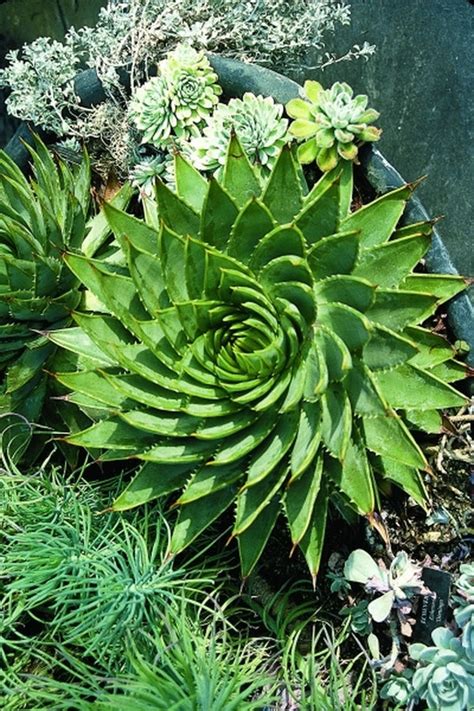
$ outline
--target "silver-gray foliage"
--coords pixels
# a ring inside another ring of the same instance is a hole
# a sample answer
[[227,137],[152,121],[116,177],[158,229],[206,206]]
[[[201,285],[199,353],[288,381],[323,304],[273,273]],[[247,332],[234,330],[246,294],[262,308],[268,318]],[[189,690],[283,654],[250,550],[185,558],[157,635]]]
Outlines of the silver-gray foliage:
[[[336,31],[337,26],[350,24],[350,4],[344,0],[268,0],[236,2],[232,0],[110,0],[100,12],[96,26],[69,30],[63,44],[44,37],[8,55],[9,64],[0,74],[0,85],[12,89],[7,103],[9,114],[54,131],[59,135],[83,135],[87,125],[87,111],[78,111],[73,79],[79,64],[95,68],[112,102],[123,100],[123,89],[120,83],[120,70],[130,70],[132,89],[138,86],[147,78],[149,70],[181,41],[196,48],[287,70],[300,64],[308,49],[321,49],[321,63],[328,64],[338,59],[323,53],[326,43],[326,36]],[[366,57],[374,50],[366,43],[361,47],[356,45],[347,53],[346,58]]]
[[7,111],[15,117],[46,127],[60,136],[71,132],[71,123],[66,117],[66,110],[76,106],[79,101],[74,88],[74,80],[79,62],[79,58],[68,39],[64,44],[43,36],[30,44],[24,46],[20,55],[19,50],[13,50],[6,54],[8,65],[0,71],[0,87],[8,87],[11,91],[6,101]]

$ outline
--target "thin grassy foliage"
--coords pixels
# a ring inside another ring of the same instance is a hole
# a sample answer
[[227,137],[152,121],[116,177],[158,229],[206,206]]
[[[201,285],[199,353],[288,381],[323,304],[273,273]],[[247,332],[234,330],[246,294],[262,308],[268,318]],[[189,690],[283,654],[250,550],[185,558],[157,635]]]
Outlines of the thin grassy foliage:
[[57,709],[142,710],[161,709],[227,711],[242,709],[271,709],[277,711],[296,709],[372,709],[375,690],[373,676],[361,654],[349,662],[344,657],[349,631],[347,624],[337,633],[319,617],[310,581],[298,581],[276,592],[257,573],[246,587],[240,590],[237,556],[223,546],[227,534],[209,530],[197,555],[192,548],[177,559],[168,558],[170,532],[159,505],[150,505],[136,513],[116,514],[106,510],[122,484],[118,479],[99,483],[87,480],[87,469],[67,475],[48,460],[25,476],[8,461],[0,473],[0,700],[2,709]]
[[374,671],[370,668],[369,657],[363,648],[351,658],[347,658],[347,644],[351,634],[347,621],[340,629],[321,620],[309,626],[303,626],[290,634],[283,650],[281,664],[288,697],[296,704],[296,708],[306,711],[314,710],[323,711],[365,711],[376,708],[377,698],[377,685]]

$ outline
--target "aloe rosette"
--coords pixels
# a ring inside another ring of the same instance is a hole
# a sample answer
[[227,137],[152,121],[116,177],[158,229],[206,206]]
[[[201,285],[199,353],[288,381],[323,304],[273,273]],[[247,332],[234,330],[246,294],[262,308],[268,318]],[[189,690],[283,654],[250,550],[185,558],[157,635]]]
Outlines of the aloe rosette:
[[466,399],[447,383],[464,376],[464,365],[455,361],[453,349],[442,337],[416,325],[465,286],[461,277],[412,273],[431,242],[429,222],[396,228],[413,186],[404,186],[351,213],[352,164],[343,162],[308,190],[292,150],[285,146],[264,183],[233,136],[221,180],[206,180],[180,156],[176,156],[176,193],[157,181],[157,214],[147,211],[148,223],[107,205],[104,210],[129,267],[121,272],[102,261],[71,254],[64,257],[72,271],[98,299],[97,311],[73,313],[77,327],[51,333],[50,340],[96,361],[94,368],[55,375],[72,392],[70,397],[96,420],[89,428],[66,438],[72,444],[102,449],[102,460],[137,458],[144,463],[113,507],[120,511],[179,490],[175,503],[180,510],[169,550],[176,555],[229,507],[234,507],[233,537],[238,539],[243,575],[250,574],[282,510],[287,520],[293,544],[302,549],[313,577],[318,571],[329,502],[370,517],[377,506],[377,478],[392,480],[422,504],[426,498],[420,474],[428,465],[408,425],[431,431],[440,429],[439,408],[462,405]]
[[14,412],[23,415],[30,421],[37,421],[41,412],[47,388],[47,378],[44,371],[55,348],[52,343],[37,333],[42,329],[50,329],[64,323],[73,308],[77,307],[80,297],[77,280],[63,262],[62,253],[68,249],[79,249],[86,231],[86,222],[90,207],[90,172],[87,157],[74,170],[61,163],[57,164],[38,138],[31,149],[33,177],[28,179],[5,152],[0,154],[0,414]]

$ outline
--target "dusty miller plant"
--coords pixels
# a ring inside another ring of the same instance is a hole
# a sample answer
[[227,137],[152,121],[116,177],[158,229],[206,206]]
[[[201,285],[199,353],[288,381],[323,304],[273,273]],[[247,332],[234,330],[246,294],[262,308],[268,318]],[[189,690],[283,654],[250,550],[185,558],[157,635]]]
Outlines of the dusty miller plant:
[[78,99],[74,87],[74,79],[80,59],[67,38],[64,44],[43,36],[30,44],[24,46],[20,56],[19,50],[12,50],[5,56],[8,63],[5,69],[0,70],[0,87],[7,87],[12,90],[6,101],[7,111],[20,119],[44,126],[60,136],[73,131],[71,123],[66,117],[66,110],[76,106]]
[[[270,0],[235,2],[231,0],[109,0],[107,6],[101,10],[97,25],[70,32],[70,36],[87,58],[87,63],[98,71],[99,76],[108,84],[117,86],[118,69],[132,67],[132,86],[146,77],[148,66],[162,58],[179,41],[184,41],[197,48],[267,65],[277,64],[281,69],[290,69],[299,66],[308,50],[320,49],[322,53],[326,43],[325,35],[336,31],[337,26],[350,24],[350,4],[340,0],[296,0],[290,3],[286,0]],[[367,57],[374,51],[374,47],[366,43],[361,46],[355,45],[346,53],[345,58]],[[324,66],[341,59],[327,53],[320,59]]]

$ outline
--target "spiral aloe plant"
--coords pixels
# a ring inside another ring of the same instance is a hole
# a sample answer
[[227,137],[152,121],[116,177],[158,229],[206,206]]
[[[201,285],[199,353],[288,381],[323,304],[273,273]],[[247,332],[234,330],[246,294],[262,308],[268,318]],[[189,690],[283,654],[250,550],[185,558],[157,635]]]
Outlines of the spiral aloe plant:
[[38,330],[54,328],[68,317],[71,309],[77,307],[79,299],[78,281],[60,258],[65,249],[78,249],[84,238],[86,221],[90,202],[90,177],[87,156],[74,171],[61,162],[57,165],[44,145],[38,140],[31,150],[33,178],[29,181],[5,152],[0,154],[0,414],[18,412],[31,421],[36,421],[41,411],[47,386],[44,370],[55,347],[50,341],[38,335]]
[[58,380],[73,391],[71,398],[98,418],[87,430],[66,437],[71,444],[103,448],[102,460],[137,458],[143,462],[135,478],[113,505],[119,511],[177,491],[178,518],[169,551],[176,555],[225,510],[233,506],[235,517],[232,536],[238,539],[243,575],[248,575],[258,559],[282,509],[294,544],[302,549],[313,577],[317,574],[330,500],[370,518],[377,505],[377,477],[390,479],[423,505],[425,494],[420,473],[429,467],[408,426],[432,431],[440,428],[439,408],[461,405],[466,399],[448,384],[464,376],[464,366],[455,361],[453,349],[443,338],[417,325],[442,303],[465,287],[461,277],[428,275],[412,272],[430,244],[430,223],[420,223],[396,229],[413,186],[406,185],[351,213],[352,163],[343,162],[308,190],[291,149],[285,146],[268,178],[261,182],[236,138],[232,137],[221,181],[206,180],[178,154],[175,162],[177,194],[158,181],[156,194],[158,215],[149,215],[149,224],[110,206],[105,208],[109,223],[127,258],[128,272],[119,273],[103,262],[71,254],[64,257],[72,271],[100,300],[100,310],[73,314],[77,327],[50,333],[51,341],[95,359],[96,368],[56,374]]

